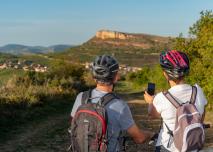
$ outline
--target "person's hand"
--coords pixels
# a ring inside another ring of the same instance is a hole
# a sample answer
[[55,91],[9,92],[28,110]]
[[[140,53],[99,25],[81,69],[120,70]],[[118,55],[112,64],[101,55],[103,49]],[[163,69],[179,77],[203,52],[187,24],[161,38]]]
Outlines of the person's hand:
[[149,142],[149,145],[155,144],[157,141],[159,134],[157,133],[153,133],[153,134]]
[[154,96],[149,95],[147,92],[148,91],[145,91],[144,96],[145,101],[150,104],[153,102]]

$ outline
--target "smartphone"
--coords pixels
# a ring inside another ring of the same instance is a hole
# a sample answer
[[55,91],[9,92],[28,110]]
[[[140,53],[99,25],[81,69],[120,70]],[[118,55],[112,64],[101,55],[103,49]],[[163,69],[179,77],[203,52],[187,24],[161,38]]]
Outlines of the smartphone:
[[147,91],[149,95],[154,95],[155,91],[155,83],[148,83],[148,86]]

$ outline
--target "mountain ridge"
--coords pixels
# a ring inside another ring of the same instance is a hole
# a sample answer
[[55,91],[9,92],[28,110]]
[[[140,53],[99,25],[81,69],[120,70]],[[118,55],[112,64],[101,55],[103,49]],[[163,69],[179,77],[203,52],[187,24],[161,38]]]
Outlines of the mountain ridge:
[[64,51],[69,48],[73,47],[75,45],[70,45],[62,44],[47,46],[48,47],[42,46],[32,46],[17,44],[7,44],[5,45],[0,47],[0,52],[3,53],[7,53],[16,55],[25,54],[38,54],[51,53]]

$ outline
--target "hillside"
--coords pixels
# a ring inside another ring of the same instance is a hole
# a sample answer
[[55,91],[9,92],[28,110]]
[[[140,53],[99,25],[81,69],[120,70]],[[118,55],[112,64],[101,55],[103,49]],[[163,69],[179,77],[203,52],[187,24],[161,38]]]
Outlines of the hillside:
[[141,66],[155,64],[158,62],[158,56],[159,52],[165,49],[170,48],[173,40],[173,38],[167,37],[158,36],[146,34],[138,34],[126,33],[114,31],[105,30],[101,30],[96,33],[91,39],[79,46],[73,47],[62,53],[52,55],[52,57],[61,58],[72,61],[84,62],[91,61],[96,55],[103,54],[107,54],[115,56],[119,61],[120,63],[129,65],[134,66]]
[[110,44],[116,46],[116,45],[121,46],[130,46],[139,48],[144,49],[152,49],[161,46],[166,46],[169,42],[172,39],[169,37],[165,37],[153,35],[145,34],[126,33],[114,31],[105,30],[101,30],[97,32],[95,37],[90,40],[91,41],[98,44],[103,42],[103,41],[108,44]]
[[60,52],[65,50],[73,46],[71,45],[54,45],[46,47],[42,46],[29,46],[17,44],[10,44],[0,47],[0,52],[4,53],[8,53],[16,55],[29,54],[45,53],[56,52]]

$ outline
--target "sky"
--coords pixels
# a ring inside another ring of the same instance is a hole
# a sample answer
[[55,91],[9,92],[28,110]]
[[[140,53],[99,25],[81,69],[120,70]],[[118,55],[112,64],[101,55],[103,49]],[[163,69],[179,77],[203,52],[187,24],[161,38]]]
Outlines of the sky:
[[104,29],[132,33],[144,33],[165,36],[178,36],[181,32],[186,38],[188,35],[188,29],[199,19],[201,10],[213,10],[213,0],[0,0],[0,46],[8,44],[38,45],[49,46],[49,45],[62,44],[78,45],[83,43],[95,35],[98,30]]

